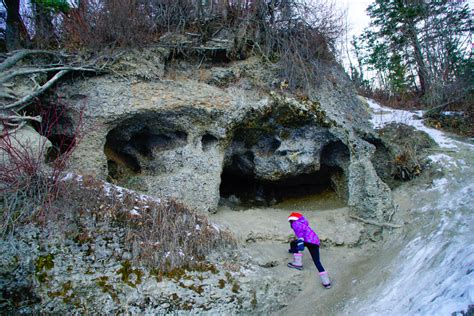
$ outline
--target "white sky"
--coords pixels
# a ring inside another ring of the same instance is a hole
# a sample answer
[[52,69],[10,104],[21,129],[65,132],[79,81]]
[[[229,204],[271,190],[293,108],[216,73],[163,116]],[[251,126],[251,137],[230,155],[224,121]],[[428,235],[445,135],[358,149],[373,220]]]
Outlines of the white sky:
[[[351,35],[354,34],[360,34],[364,27],[368,26],[369,22],[369,19],[366,13],[366,9],[374,0],[337,0],[337,4],[339,4],[343,8],[347,8],[348,22],[352,26],[352,30],[350,30]],[[474,9],[474,0],[452,0],[450,1],[463,2],[468,2],[471,9]]]
[[338,5],[340,1],[340,6],[347,9],[347,15],[349,26],[349,31],[350,37],[356,34],[360,34],[364,28],[364,27],[368,26],[369,22],[369,18],[366,13],[366,9],[374,0],[338,0]]

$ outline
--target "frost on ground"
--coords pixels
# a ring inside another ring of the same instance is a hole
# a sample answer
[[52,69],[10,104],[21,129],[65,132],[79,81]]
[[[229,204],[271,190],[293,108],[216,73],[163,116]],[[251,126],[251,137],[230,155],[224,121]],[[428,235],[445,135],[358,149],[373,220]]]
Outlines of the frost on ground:
[[423,112],[419,111],[413,112],[404,110],[400,110],[384,107],[372,100],[366,99],[373,113],[371,121],[375,129],[381,128],[390,123],[400,123],[415,127],[418,130],[426,132],[440,147],[447,148],[456,148],[456,141],[454,141],[448,137],[441,131],[425,126],[422,119]]
[[[345,310],[345,314],[385,315],[441,315],[464,314],[474,302],[474,219],[472,208],[474,204],[474,171],[471,167],[474,163],[473,145],[452,139],[444,133],[423,125],[423,121],[415,114],[407,111],[390,109],[383,107],[371,100],[367,100],[374,113],[372,121],[376,129],[392,122],[410,125],[429,134],[442,148],[453,149],[445,154],[434,154],[429,157],[435,169],[444,176],[433,180],[427,187],[413,188],[409,191],[410,207],[407,211],[413,218],[411,225],[407,225],[402,247],[397,256],[380,268],[391,271],[390,276],[385,277],[366,293],[362,293],[350,301]],[[384,251],[388,254],[393,248],[387,247]]]

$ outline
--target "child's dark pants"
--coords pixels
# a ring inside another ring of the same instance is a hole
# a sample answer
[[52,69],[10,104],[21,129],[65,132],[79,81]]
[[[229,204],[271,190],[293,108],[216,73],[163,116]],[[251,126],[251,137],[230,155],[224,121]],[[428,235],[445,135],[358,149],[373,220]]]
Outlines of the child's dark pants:
[[[319,246],[314,244],[308,243],[305,242],[304,244],[308,249],[312,257],[313,261],[317,268],[319,272],[321,272],[325,271],[325,270],[320,261]],[[292,253],[298,253],[297,246],[297,240],[295,240],[290,243],[290,248],[289,252]]]

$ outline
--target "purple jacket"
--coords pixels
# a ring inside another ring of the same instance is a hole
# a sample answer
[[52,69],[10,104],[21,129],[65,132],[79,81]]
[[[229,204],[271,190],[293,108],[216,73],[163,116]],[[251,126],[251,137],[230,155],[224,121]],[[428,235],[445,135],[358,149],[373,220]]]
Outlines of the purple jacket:
[[314,244],[319,246],[320,245],[320,241],[317,234],[310,228],[309,223],[303,216],[297,220],[292,222],[291,227],[294,231],[295,234],[297,238],[303,238],[304,242]]

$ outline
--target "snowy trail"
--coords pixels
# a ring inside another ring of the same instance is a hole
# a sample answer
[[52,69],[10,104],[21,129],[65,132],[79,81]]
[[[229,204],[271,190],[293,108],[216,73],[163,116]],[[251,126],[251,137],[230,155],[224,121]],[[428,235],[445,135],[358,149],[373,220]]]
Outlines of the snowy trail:
[[[474,304],[474,216],[473,208],[474,202],[474,146],[451,138],[439,131],[424,126],[421,119],[414,117],[413,113],[385,108],[369,100],[369,104],[374,111],[373,122],[375,127],[380,127],[390,122],[398,122],[408,124],[428,133],[442,148],[452,149],[449,153],[435,154],[429,157],[442,176],[425,187],[414,188],[410,197],[412,207],[409,211],[414,219],[410,226],[404,241],[405,245],[394,260],[383,268],[393,272],[375,288],[350,300],[343,314],[354,315],[451,315],[456,312],[467,311],[469,306]],[[385,253],[391,251],[388,246]]]
[[410,112],[410,111],[393,109],[382,106],[371,99],[367,99],[368,104],[373,113],[371,121],[375,129],[380,128],[390,123],[401,123],[412,126],[419,130],[427,133],[442,148],[448,148],[455,149],[460,145],[470,146],[474,150],[474,145],[454,140],[450,138],[444,133],[441,131],[425,126],[421,117],[423,116],[423,111]]

